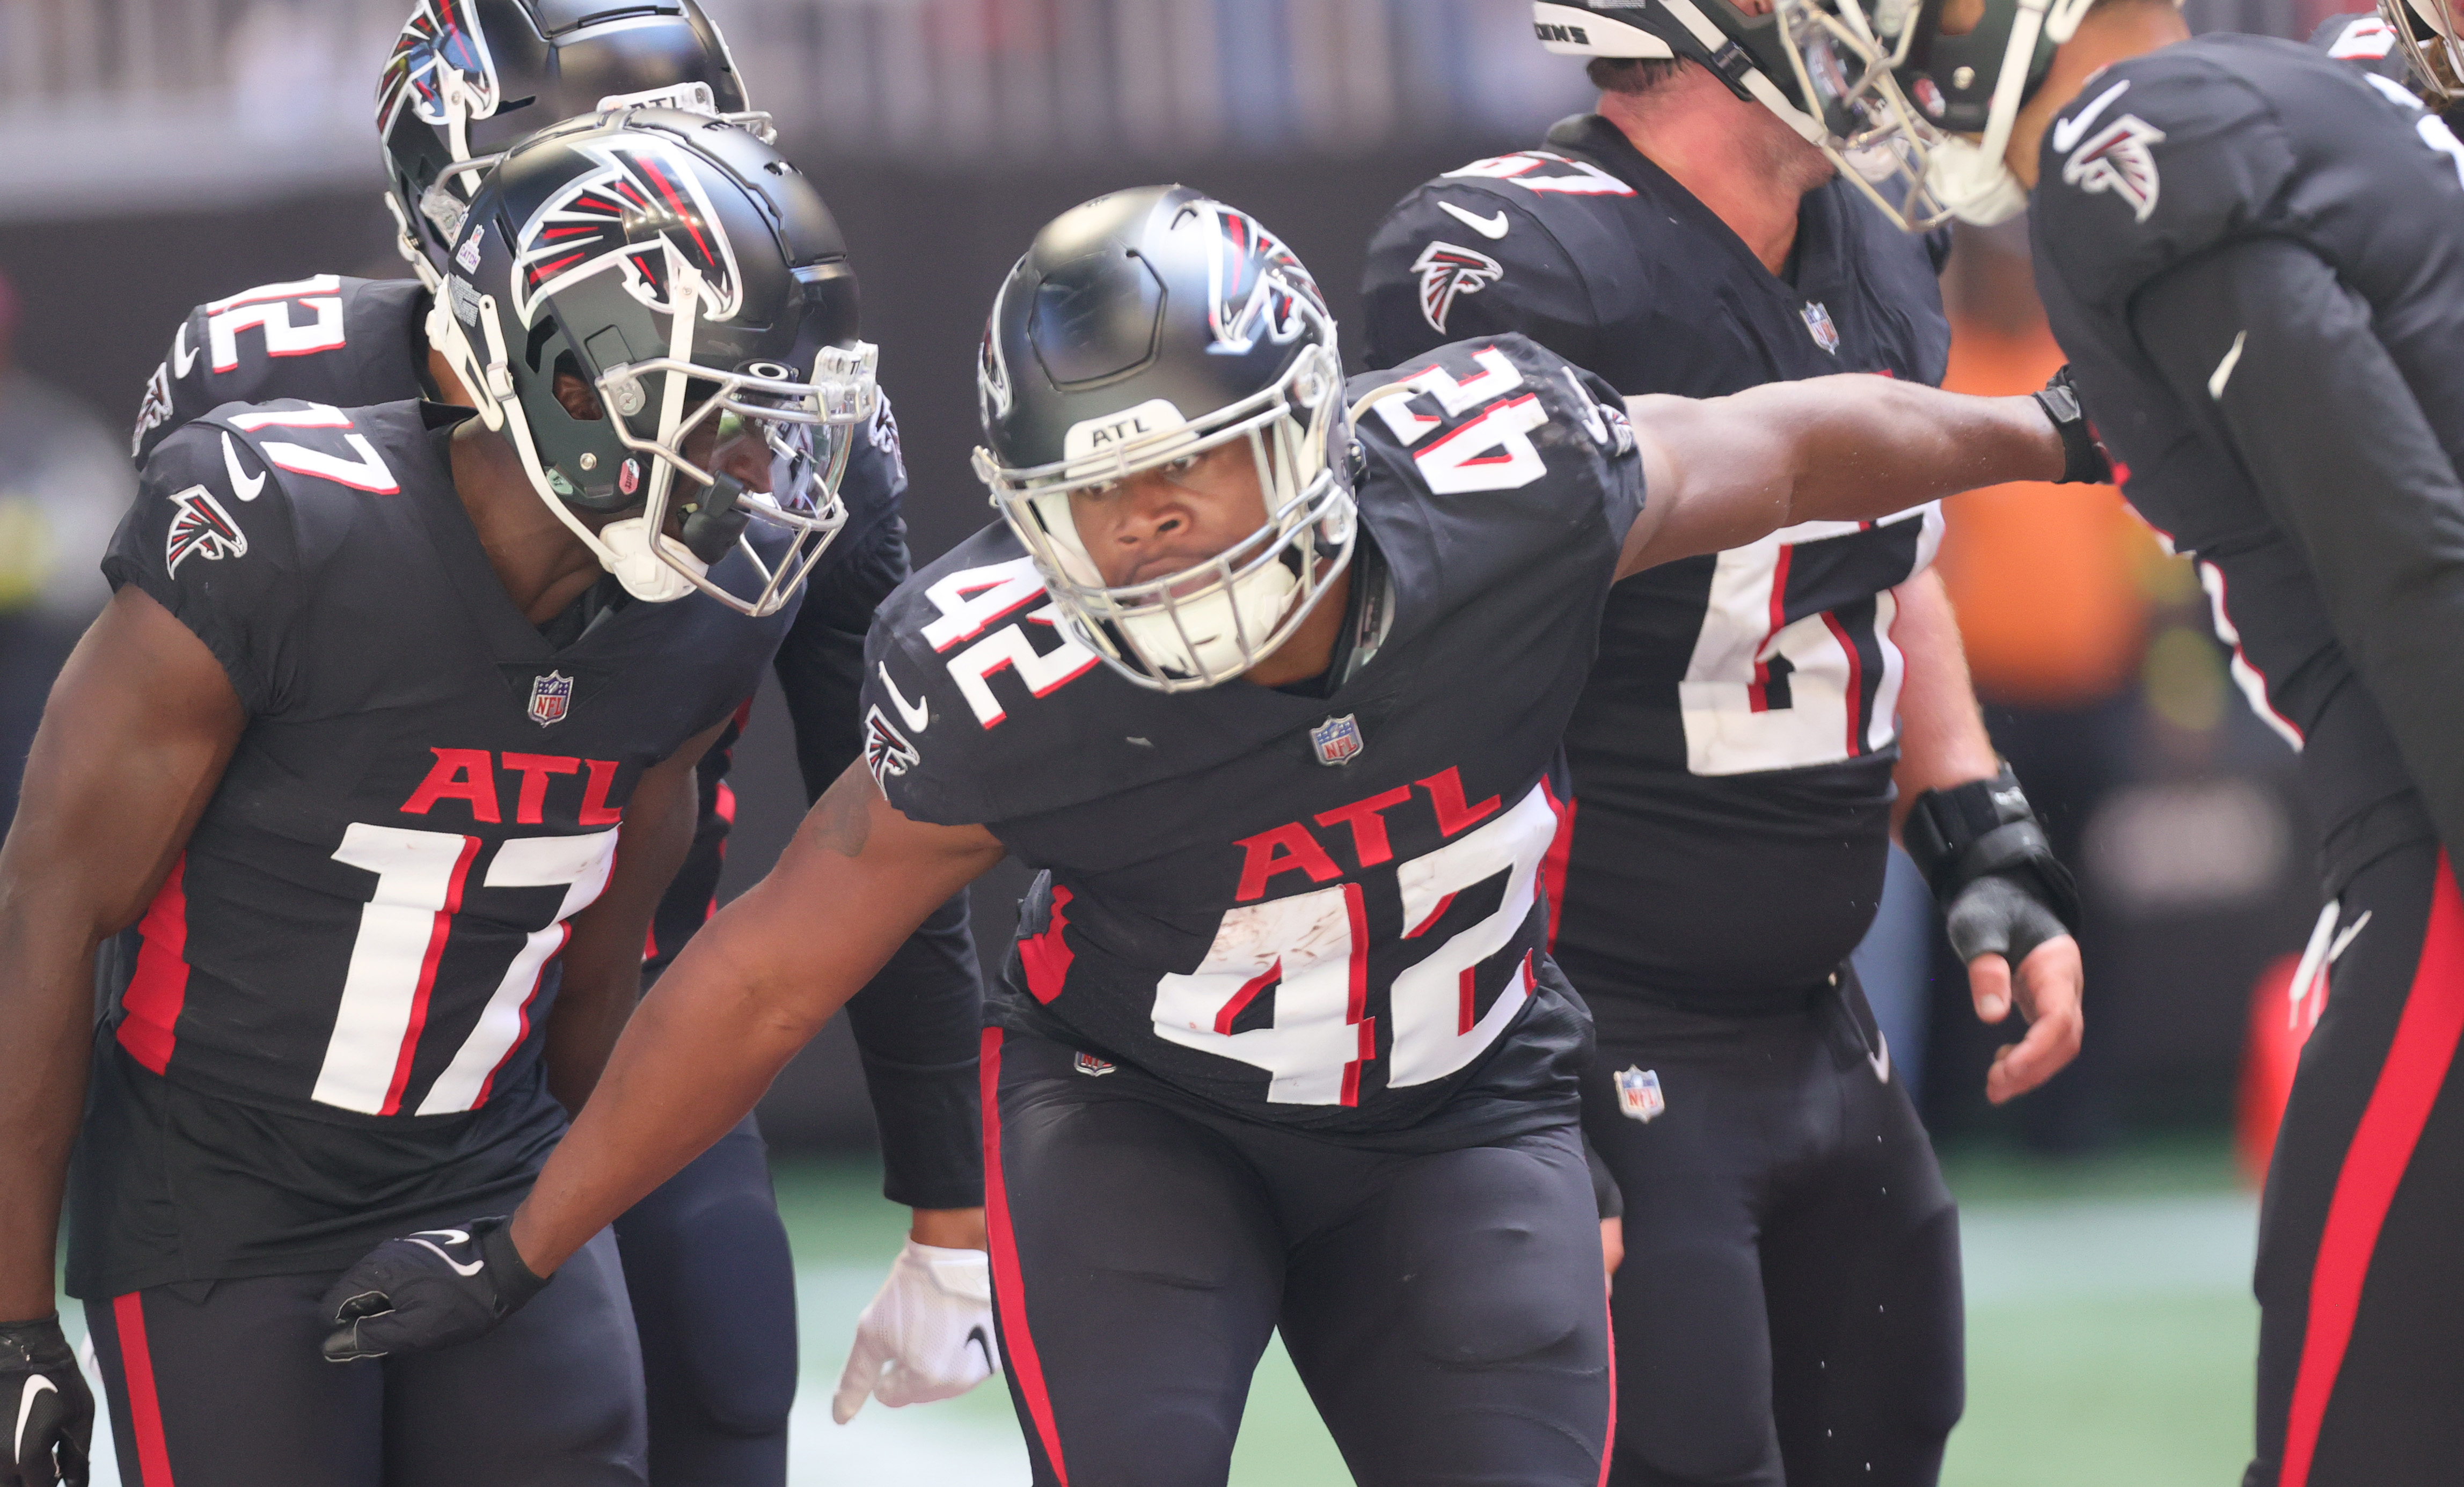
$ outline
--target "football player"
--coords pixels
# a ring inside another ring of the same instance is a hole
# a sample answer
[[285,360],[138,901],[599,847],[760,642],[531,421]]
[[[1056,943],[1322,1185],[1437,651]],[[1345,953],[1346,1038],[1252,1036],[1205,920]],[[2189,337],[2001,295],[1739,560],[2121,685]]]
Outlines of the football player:
[[1041,1483],[1221,1483],[1255,1361],[1277,1326],[1359,1482],[1597,1482],[1612,1409],[1598,1230],[1576,1119],[1590,1019],[1547,953],[1543,873],[1566,798],[1551,766],[1616,575],[1805,520],[1868,517],[1968,485],[2066,471],[2061,435],[2035,401],[1967,399],[1873,377],[1760,388],[1717,402],[1635,401],[1519,336],[1469,340],[1345,385],[1334,328],[1309,271],[1255,218],[1176,186],[1099,197],[1048,223],[999,290],[979,354],[983,473],[1005,518],[917,574],[886,606],[869,643],[867,764],[833,784],[768,880],[719,913],[643,1005],[594,1100],[510,1225],[489,1219],[462,1269],[411,1240],[383,1245],[334,1288],[336,1356],[432,1347],[478,1335],[531,1300],[591,1231],[717,1135],[929,907],[1012,851],[1040,867],[983,1042],[984,1132],[1000,1345]]
[[[2250,703],[2300,754],[2327,906],[2292,984],[2296,1025],[2314,1020],[2268,1174],[2255,1284],[2262,1308],[2253,1487],[2405,1486],[2452,1480],[2464,1451],[2464,1353],[2455,1346],[2464,1289],[2451,1255],[2464,1198],[2456,1043],[2464,1028],[2464,910],[2448,853],[2464,841],[2464,784],[2454,742],[2464,711],[2453,656],[2464,634],[2464,144],[2397,83],[2290,42],[2224,33],[2193,38],[2166,0],[2089,0],[2005,16],[1995,156],[2030,198],[2037,289],[2131,501],[2200,571]],[[2408,7],[2387,17],[2421,54],[2447,58],[2448,23]]]
[[[2015,1005],[2033,1025],[1988,1077],[1997,1102],[2042,1082],[2070,1060],[2081,1034],[2075,896],[1983,729],[1947,595],[1930,568],[1943,519],[1930,504],[1879,523],[1818,522],[1625,578],[1607,599],[1599,648],[1565,739],[1576,796],[1552,952],[1597,1018],[1599,1052],[1584,1081],[1585,1130],[1625,1196],[1627,1266],[1615,1291],[1619,1483],[1932,1483],[1964,1395],[1957,1215],[1929,1145],[1848,959],[1875,916],[1893,833],[1903,831],[1943,903],[1981,1016],[1999,1022]],[[1949,242],[1920,200],[1913,221],[1854,170],[1855,138],[1906,113],[1887,66],[1854,107],[1799,81],[1855,76],[1842,11],[1793,27],[1711,0],[1686,6],[1540,4],[1539,33],[1551,52],[1587,56],[1600,106],[1552,127],[1542,147],[1450,170],[1403,198],[1372,240],[1364,283],[1371,366],[1396,366],[1451,339],[1523,332],[1625,393],[1707,397],[1844,370],[1939,383],[1950,339],[1935,277]]]
[[[403,251],[420,281],[325,276],[254,289],[193,310],[145,392],[135,441],[141,459],[173,428],[225,402],[292,396],[346,406],[428,395],[461,405],[472,400],[426,334],[481,164],[533,130],[621,101],[651,101],[737,120],[761,132],[721,35],[691,0],[656,7],[612,4],[541,8],[535,0],[427,0],[411,13],[381,77],[377,112]],[[937,911],[848,1010],[882,1138],[887,1195],[913,1210],[910,1245],[864,1325],[836,1406],[844,1420],[880,1382],[891,1404],[949,1396],[981,1381],[981,1353],[962,1344],[969,1326],[987,1324],[974,1061],[981,995],[963,896]],[[757,1124],[751,1119],[619,1223],[627,1285],[644,1339],[654,1480],[776,1483],[784,1478],[786,1423],[797,1382],[792,1266]],[[775,664],[808,793],[815,798],[858,752],[863,638],[874,608],[910,571],[899,506],[906,479],[887,397],[864,439],[854,441],[840,488],[848,520],[824,557]],[[712,912],[735,802],[725,780],[740,717],[702,757],[695,843],[652,922],[648,974],[656,976]],[[722,459],[759,489],[793,473],[756,439],[733,438]],[[953,1337],[935,1349],[892,1323],[902,1310]],[[713,1252],[732,1257],[726,1267],[698,1262]]]
[[[451,1219],[523,1191],[583,1098],[636,994],[649,918],[693,835],[695,764],[731,719],[793,618],[800,585],[845,516],[833,481],[871,410],[871,350],[856,341],[855,288],[833,222],[808,184],[751,135],[693,114],[632,109],[579,120],[514,150],[471,204],[432,339],[479,413],[416,399],[348,408],[298,398],[226,404],[162,439],[103,564],[117,593],[54,690],[0,866],[0,1032],[14,1064],[0,1100],[0,1312],[19,1358],[0,1351],[11,1478],[42,1482],[80,1452],[81,1386],[49,1313],[62,1181],[74,1138],[67,1289],[84,1300],[129,1482],[639,1482],[643,1472],[642,1364],[612,1236],[583,1246],[572,1292],[466,1357],[338,1369],[317,1356],[321,1292],[375,1236],[419,1228],[446,1255],[469,1244]],[[713,468],[723,416],[765,442],[821,453],[767,492]],[[99,943],[133,925],[100,965],[108,1010],[99,1037],[91,1015]]]

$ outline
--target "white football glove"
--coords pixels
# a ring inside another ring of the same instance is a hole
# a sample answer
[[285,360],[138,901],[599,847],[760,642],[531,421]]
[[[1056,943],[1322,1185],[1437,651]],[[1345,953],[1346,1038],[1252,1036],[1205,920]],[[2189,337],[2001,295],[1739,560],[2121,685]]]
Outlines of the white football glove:
[[1992,226],[2015,216],[2027,207],[2027,193],[1998,151],[1990,153],[1963,136],[1951,135],[1931,146],[1925,183],[1936,200],[1961,219],[1976,226]]
[[910,1239],[904,1245],[880,1291],[860,1316],[854,1344],[832,1403],[833,1419],[841,1425],[850,1420],[870,1395],[891,1408],[958,1396],[1000,1371],[991,1299],[988,1256],[980,1250],[930,1247]]

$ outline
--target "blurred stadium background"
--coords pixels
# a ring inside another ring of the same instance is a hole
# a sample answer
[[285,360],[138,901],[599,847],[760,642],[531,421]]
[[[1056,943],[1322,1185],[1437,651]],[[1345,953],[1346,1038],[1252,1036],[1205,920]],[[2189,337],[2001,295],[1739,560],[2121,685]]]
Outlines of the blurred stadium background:
[[[2109,493],[2011,488],[1958,498],[1944,558],[1991,725],[2087,888],[2091,1029],[2080,1063],[2013,1110],[1985,1106],[1981,1076],[1995,1038],[1974,1026],[1919,889],[1902,883],[1861,957],[1902,1066],[1912,1071],[1967,1215],[1970,1405],[1946,1479],[1962,1487],[2228,1482],[2243,1460],[2255,1313],[2247,1292],[2255,1201],[2233,1130],[2253,1032],[2275,1023],[2256,989],[2301,944],[2317,904],[2285,748],[2241,705],[2197,583]],[[1362,246],[1381,214],[1413,184],[1476,157],[1532,144],[1551,120],[1588,105],[1579,67],[1532,44],[1526,0],[705,0],[786,148],[819,182],[847,232],[906,439],[911,540],[921,562],[990,517],[965,462],[973,442],[972,356],[991,289],[1041,221],[1102,189],[1177,177],[1243,206],[1288,236],[1345,313],[1356,300]],[[132,486],[121,431],[179,315],[198,300],[319,272],[398,275],[370,118],[375,80],[406,0],[0,0],[0,813],[53,670],[103,595],[93,563]],[[782,1079],[763,1109],[803,1264],[806,1382],[800,1482],[1023,1482],[1025,1471],[1004,1399],[994,1393],[831,1428],[823,1413],[854,1318],[899,1236],[867,1165],[872,1135],[852,1052],[835,1026]],[[2024,223],[1963,234],[1944,285],[1956,327],[1952,384],[1983,392],[2032,388],[2058,361],[2032,295]],[[731,889],[759,875],[802,808],[781,709],[765,695],[739,760]],[[1297,1486],[1346,1478],[1279,1353],[1262,1375],[1234,1480]],[[2193,28],[2307,36],[2333,0],[2187,0]],[[995,874],[977,889],[978,936],[989,963],[1004,947],[1022,875]]]

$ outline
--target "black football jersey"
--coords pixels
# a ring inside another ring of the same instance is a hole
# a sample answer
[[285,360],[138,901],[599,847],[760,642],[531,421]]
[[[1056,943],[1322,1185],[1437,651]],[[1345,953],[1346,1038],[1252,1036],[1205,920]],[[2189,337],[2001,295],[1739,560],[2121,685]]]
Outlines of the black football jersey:
[[[2407,562],[2409,554],[2314,553],[2283,526],[2218,423],[2214,406],[2230,384],[2241,398],[2274,387],[2255,367],[2236,372],[2245,341],[2229,323],[2212,327],[2221,352],[2185,395],[2132,320],[2149,290],[2232,244],[2287,243],[2312,253],[2369,307],[2368,332],[2396,362],[2453,467],[2464,444],[2464,145],[2393,83],[2288,41],[2212,33],[2117,64],[2092,80],[2048,128],[2032,212],[2036,283],[2083,399],[2135,508],[2180,550],[2195,558],[2236,678],[2258,715],[2301,754],[2329,891],[2387,848],[2432,831],[2387,718],[2409,703],[2366,687],[2329,616],[2321,562]],[[2319,428],[2316,398],[2334,367],[2315,367],[2277,393],[2281,425],[2370,446],[2371,428]],[[2359,514],[2365,502],[2427,508],[2421,492],[2376,489],[2360,468],[2303,496]],[[2315,307],[2281,301],[2265,313],[2308,317]],[[2453,635],[2437,641],[2437,666],[2452,654]]]
[[2409,71],[2404,53],[2393,27],[2374,11],[2329,16],[2319,25],[2310,38],[2311,47],[2399,84],[2406,83]]
[[[326,274],[261,286],[192,308],[141,395],[131,451],[141,465],[172,430],[222,405],[293,398],[342,407],[364,406],[434,394],[426,384],[428,347],[424,324],[432,300],[416,280],[377,280]],[[824,580],[865,530],[897,514],[906,479],[897,426],[885,392],[869,426],[854,443],[840,492],[848,511],[848,523],[817,566],[811,580]]]
[[868,645],[868,761],[891,803],[920,820],[985,824],[1039,876],[990,1016],[1078,1047],[1090,1078],[1122,1060],[1211,1106],[1338,1138],[1433,1143],[1568,1118],[1573,1062],[1588,1044],[1588,1018],[1548,958],[1542,873],[1562,817],[1551,761],[1595,647],[1598,611],[1644,492],[1631,430],[1614,392],[1522,337],[1454,344],[1353,384],[1352,397],[1402,377],[1419,390],[1376,405],[1357,431],[1363,461],[1355,487],[1368,549],[1353,571],[1353,659],[1331,689],[1264,689],[1240,681],[1172,696],[1142,689],[1101,664],[1061,621],[1031,561],[1005,525],[988,528],[918,574],[885,605]]
[[[467,1112],[524,1080],[539,1054],[569,921],[605,886],[625,805],[643,771],[730,714],[752,689],[795,611],[753,621],[700,594],[666,605],[632,601],[605,579],[567,617],[561,645],[528,622],[502,588],[452,486],[446,443],[460,412],[415,401],[353,409],[285,400],[219,408],[163,440],[103,564],[114,586],[136,583],[194,631],[222,663],[250,718],[234,755],[110,984],[113,1036],[138,1063],[175,1082],[276,1110],[414,1118]],[[719,582],[750,583],[739,554],[713,570]]]
[[[1932,561],[1943,525],[1931,505],[1883,523],[1807,523],[1733,551],[1666,563],[1616,585],[1603,621],[1600,655],[1566,736],[1579,804],[1556,952],[1587,995],[1617,987],[1721,1009],[1799,995],[1833,970],[1862,936],[1877,905],[1885,860],[1903,659],[1888,635],[1896,605],[1891,590]],[[1478,162],[1426,183],[1397,205],[1372,241],[1365,281],[1371,364],[1383,364],[1457,337],[1521,331],[1632,395],[1720,396],[1773,382],[1859,370],[1938,383],[1950,339],[1935,278],[1946,241],[1901,232],[1848,184],[1837,181],[1804,197],[1792,274],[1774,276],[1721,220],[1601,118],[1585,115],[1553,127],[1544,148]]]

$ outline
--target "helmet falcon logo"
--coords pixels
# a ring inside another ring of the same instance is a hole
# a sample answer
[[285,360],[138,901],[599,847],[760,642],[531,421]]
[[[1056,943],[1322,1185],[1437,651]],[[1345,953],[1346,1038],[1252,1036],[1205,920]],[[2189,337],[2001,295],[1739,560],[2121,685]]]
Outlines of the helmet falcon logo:
[[1192,204],[1190,210],[1202,215],[1215,231],[1215,249],[1210,263],[1209,325],[1216,343],[1209,349],[1230,355],[1247,355],[1262,332],[1271,343],[1286,344],[1300,335],[1310,316],[1323,322],[1328,317],[1324,296],[1308,270],[1287,245],[1245,213],[1210,200]]
[[175,575],[181,563],[192,555],[210,561],[246,555],[249,543],[237,523],[206,487],[199,484],[174,493],[171,498],[177,508],[167,531],[165,551],[166,574]]
[[661,146],[638,142],[608,146],[583,142],[577,146],[601,161],[604,167],[567,185],[536,212],[516,238],[515,310],[524,324],[532,324],[540,299],[583,276],[615,270],[632,297],[656,312],[673,313],[675,268],[688,264],[702,276],[703,315],[721,320],[731,318],[742,305],[742,284],[732,249],[698,181],[674,154]]
[[1411,267],[1419,274],[1419,303],[1425,321],[1443,334],[1452,306],[1459,295],[1476,294],[1504,274],[1502,265],[1486,254],[1441,241],[1431,241]]
[[2065,183],[2091,194],[2109,190],[2131,207],[2136,221],[2145,222],[2154,210],[2159,195],[2160,178],[2150,146],[2167,139],[2165,133],[2132,115],[2123,115],[2091,136],[2068,156],[2062,174]]
[[472,0],[420,0],[397,39],[380,79],[376,123],[381,134],[389,133],[406,104],[413,108],[422,120],[437,127],[448,126],[447,94],[450,87],[463,94],[469,119],[492,118],[501,100],[501,90],[482,29],[467,13]]
[[865,754],[868,770],[875,779],[876,787],[885,790],[887,777],[904,775],[909,768],[920,762],[920,752],[888,720],[877,704],[869,709],[866,723]]

